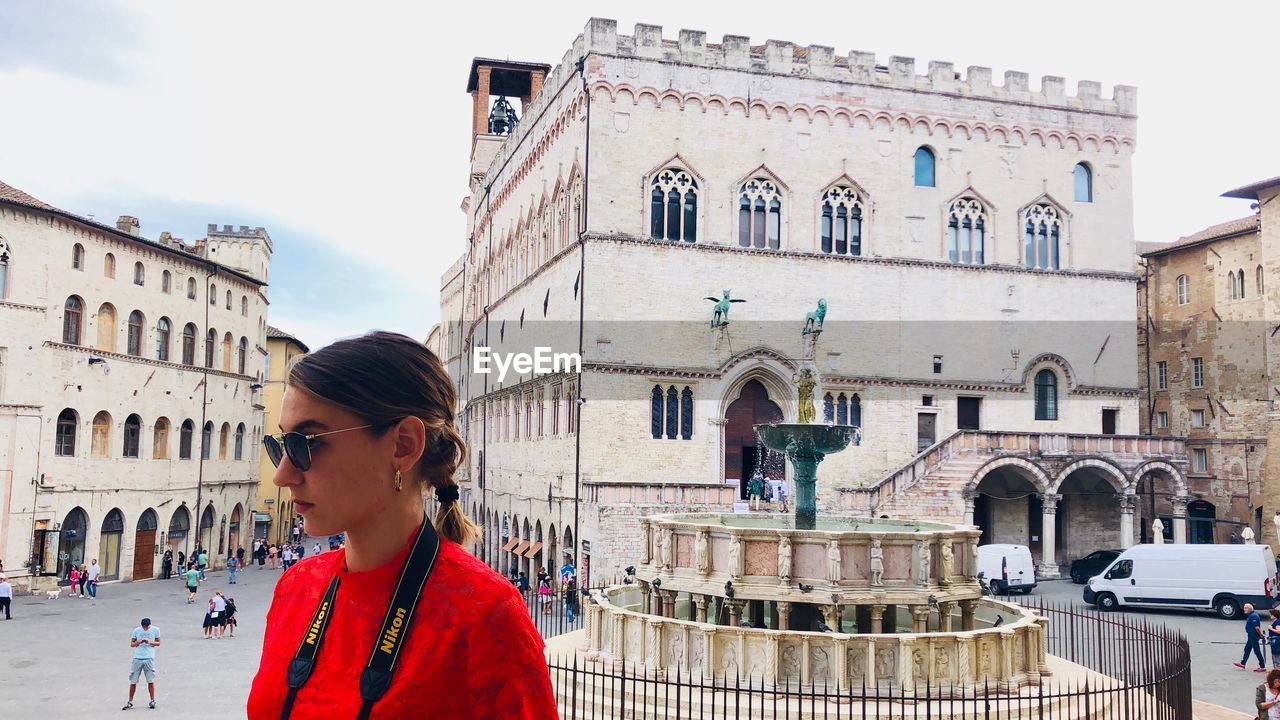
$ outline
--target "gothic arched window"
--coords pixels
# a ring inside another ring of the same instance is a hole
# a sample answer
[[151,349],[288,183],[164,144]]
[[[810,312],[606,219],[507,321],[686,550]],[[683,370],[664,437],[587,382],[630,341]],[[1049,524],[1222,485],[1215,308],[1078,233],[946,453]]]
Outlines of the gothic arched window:
[[78,416],[74,410],[67,408],[58,415],[55,440],[55,456],[74,456],[75,452],[78,423]]
[[83,245],[76,243],[73,247],[73,256],[72,265],[73,269],[80,270],[84,270],[84,249]]
[[138,458],[140,454],[141,420],[139,416],[135,414],[131,414],[127,418],[124,425],[123,442],[123,457],[128,458]]
[[133,280],[134,284],[141,286],[145,284],[145,269],[142,263],[140,262],[135,262],[134,269],[134,278]]
[[933,151],[927,147],[922,146],[914,153],[914,185],[920,187],[935,187],[935,172],[936,160]]
[[663,435],[664,415],[664,395],[660,386],[655,385],[651,393],[651,435],[653,439],[661,439]]
[[105,411],[101,411],[94,418],[92,423],[91,452],[92,457],[104,458],[109,456],[110,435],[111,427],[111,415]]
[[74,345],[79,345],[81,341],[82,331],[83,303],[77,296],[69,296],[64,305],[63,343]]
[[675,439],[678,435],[679,430],[678,425],[678,396],[677,391],[674,386],[670,386],[667,391],[666,400],[666,437],[669,439]]
[[781,194],[775,182],[765,177],[756,177],[743,184],[740,190],[739,209],[739,243],[741,247],[753,247],[759,249],[779,249],[781,229]]
[[847,425],[849,421],[849,409],[847,396],[842,392],[836,399],[836,424],[841,425]]
[[850,402],[849,425],[861,427],[862,423],[862,412],[860,396],[856,393],[851,396]]
[[687,171],[673,167],[662,170],[652,181],[651,196],[651,237],[659,240],[695,242],[697,227],[697,183]]
[[163,317],[158,320],[156,328],[156,360],[169,361],[169,347],[171,336],[171,322],[167,317]]
[[983,264],[986,221],[986,210],[980,201],[973,197],[968,196],[960,198],[953,202],[948,212],[947,233],[948,257],[951,262],[965,264]]
[[856,256],[861,255],[863,212],[863,205],[856,190],[848,185],[838,185],[831,188],[824,194],[822,206],[821,233],[821,248],[823,253]]
[[1042,369],[1035,376],[1035,420],[1058,420],[1057,399],[1057,391],[1058,385],[1056,373],[1049,369]]
[[242,375],[246,374],[247,356],[248,344],[247,337],[242,336],[239,342],[238,355],[238,373]]
[[187,280],[187,295],[188,299],[195,300],[197,296],[196,282],[193,276]]
[[691,438],[693,423],[693,398],[691,389],[687,385],[681,392],[680,404],[681,438],[687,440]]
[[209,328],[206,334],[204,348],[205,352],[204,359],[204,367],[212,369],[214,366],[214,361],[216,349],[217,337],[217,331],[213,328]]
[[169,428],[169,422],[166,418],[162,417],[156,421],[153,433],[153,459],[168,459]]
[[1093,201],[1093,181],[1091,169],[1086,163],[1078,163],[1073,170],[1074,194],[1075,201],[1088,203]]
[[834,423],[835,417],[835,412],[834,399],[832,393],[825,393],[823,400],[823,414],[824,422],[829,423]]
[[1177,303],[1181,305],[1189,304],[1189,277],[1186,275],[1180,275],[1176,280],[1176,285]]
[[172,280],[172,274],[166,269],[162,274],[162,292],[167,294],[171,292]]
[[184,327],[182,341],[182,363],[186,365],[194,365],[196,348],[196,329],[194,324],[189,323]]
[[186,419],[182,424],[180,428],[180,442],[179,459],[191,459],[194,429],[194,424],[191,419]]
[[97,349],[109,352],[114,352],[116,339],[116,311],[110,303],[104,303],[100,308],[97,315]]
[[1060,268],[1060,248],[1064,225],[1059,211],[1049,203],[1039,203],[1026,210],[1024,254],[1025,263],[1027,268],[1056,270]]
[[144,322],[143,315],[139,310],[132,311],[128,319],[127,330],[127,354],[135,356],[141,356],[142,352],[142,345]]

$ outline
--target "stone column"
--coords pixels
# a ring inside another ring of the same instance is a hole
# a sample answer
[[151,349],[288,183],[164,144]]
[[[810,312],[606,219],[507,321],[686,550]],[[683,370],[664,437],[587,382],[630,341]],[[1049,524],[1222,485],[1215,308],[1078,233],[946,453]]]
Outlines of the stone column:
[[976,581],[977,577],[977,552],[979,536],[973,536],[968,539],[966,546],[967,550],[964,563],[965,571],[965,576],[968,581]]
[[1125,494],[1120,497],[1120,542],[1119,547],[1122,549],[1128,548],[1134,544],[1134,518],[1136,506],[1136,497],[1133,495]]
[[1190,500],[1190,496],[1178,496],[1171,499],[1173,511],[1173,542],[1176,544],[1184,544],[1188,542],[1187,527],[1187,506]]
[[977,491],[967,490],[963,492],[964,508],[963,525],[974,525],[974,513]]
[[871,633],[883,633],[888,632],[884,625],[885,606],[881,604],[868,606],[870,607],[871,629]]
[[637,582],[641,593],[641,606],[643,614],[652,614],[650,599],[651,593],[650,584],[642,580]]
[[975,624],[975,613],[978,602],[977,600],[959,600],[961,608],[962,622],[962,631],[970,631],[974,630]]
[[787,601],[777,601],[778,621],[778,630],[790,630],[789,619],[792,607],[792,603]]
[[929,606],[925,605],[910,605],[913,621],[913,633],[923,633],[928,632],[928,621],[930,610]]
[[724,600],[728,607],[729,626],[734,627],[739,627],[740,625],[743,601],[737,600]]
[[692,602],[695,608],[695,614],[694,621],[700,623],[706,623],[707,617],[707,599],[705,595],[697,594],[692,594]]
[[676,593],[673,591],[665,591],[662,593],[663,607],[663,616],[669,618],[675,618]]
[[477,134],[488,134],[488,122],[490,93],[491,67],[479,67],[477,71],[477,88],[473,95],[473,132]]
[[[956,682],[960,685],[966,685],[974,681],[974,674],[972,670],[972,658],[974,654],[974,640],[972,636],[958,636],[956,659],[957,671]],[[962,601],[962,610],[964,602],[974,603],[975,601]],[[972,620],[972,614],[969,619]]]
[[824,622],[830,627],[833,632],[841,632],[840,625],[839,605],[822,605],[821,610]]
[[954,601],[938,602],[938,614],[939,620],[938,627],[938,631],[943,633],[952,632],[951,618],[956,603]]
[[1061,499],[1061,495],[1049,493],[1042,496],[1042,529],[1041,534],[1042,556],[1041,562],[1037,568],[1037,576],[1041,578],[1059,578],[1060,574],[1056,558],[1056,513],[1058,503]]

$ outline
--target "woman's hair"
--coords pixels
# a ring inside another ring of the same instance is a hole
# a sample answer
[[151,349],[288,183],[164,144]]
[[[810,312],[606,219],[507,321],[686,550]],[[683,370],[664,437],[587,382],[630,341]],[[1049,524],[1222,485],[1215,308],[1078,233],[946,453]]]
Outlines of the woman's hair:
[[1274,607],[1269,610],[1271,617],[1278,619],[1280,619],[1280,608]]
[[288,384],[344,409],[371,426],[372,433],[381,434],[406,417],[417,417],[424,423],[427,432],[425,448],[416,468],[420,477],[437,490],[440,507],[434,525],[442,537],[463,545],[478,535],[479,529],[465,516],[457,499],[457,488],[453,475],[466,456],[465,444],[454,425],[457,397],[452,383],[438,358],[420,342],[399,333],[376,331],[362,336],[340,340],[300,358],[289,370]]
[[1265,677],[1265,684],[1269,687],[1274,687],[1275,683],[1280,679],[1280,668],[1272,668]]

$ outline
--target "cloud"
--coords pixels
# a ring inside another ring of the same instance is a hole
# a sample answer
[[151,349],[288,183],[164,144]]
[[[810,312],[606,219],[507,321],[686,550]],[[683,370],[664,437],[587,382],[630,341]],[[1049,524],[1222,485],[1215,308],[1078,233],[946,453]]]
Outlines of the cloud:
[[139,67],[140,18],[121,6],[90,0],[62,0],[58,2],[13,2],[0,4],[0,68],[40,68],[82,79],[113,85],[122,84],[136,77]]

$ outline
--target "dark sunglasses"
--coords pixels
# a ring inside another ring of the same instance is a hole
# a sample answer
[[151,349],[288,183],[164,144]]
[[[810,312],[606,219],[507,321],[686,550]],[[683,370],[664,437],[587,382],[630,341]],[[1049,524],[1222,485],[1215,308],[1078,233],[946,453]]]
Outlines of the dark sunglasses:
[[300,471],[308,471],[311,465],[311,450],[315,445],[316,439],[324,436],[372,427],[372,425],[361,426],[315,434],[305,434],[297,432],[290,432],[277,436],[267,435],[263,437],[263,445],[274,466],[278,467],[286,454],[292,465]]

